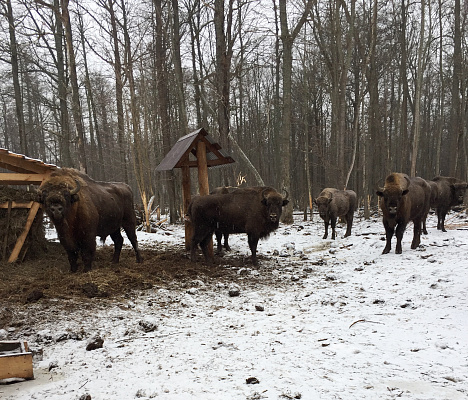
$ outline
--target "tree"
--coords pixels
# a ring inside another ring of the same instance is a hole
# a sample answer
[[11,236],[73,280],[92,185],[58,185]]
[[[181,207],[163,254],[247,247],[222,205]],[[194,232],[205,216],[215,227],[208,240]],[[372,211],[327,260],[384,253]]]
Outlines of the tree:
[[290,196],[290,200],[282,215],[282,222],[288,224],[293,223],[293,202],[291,193],[291,176],[290,171],[291,153],[290,142],[292,134],[291,121],[292,106],[291,97],[292,63],[292,50],[294,41],[302,28],[314,3],[314,0],[308,0],[306,4],[305,8],[296,25],[291,32],[288,26],[288,17],[286,4],[286,0],[279,0],[281,35],[281,40],[283,48],[283,69],[283,84],[282,131],[279,137],[279,147],[281,156],[280,161],[280,173],[281,189],[286,190]]
[[11,0],[6,0],[6,4],[2,4],[2,13],[6,18],[8,22],[9,30],[10,43],[11,65],[16,111],[18,130],[18,134],[20,141],[20,145],[22,154],[28,154],[28,147],[25,135],[25,127],[23,107],[23,101],[21,93],[18,54],[16,35],[15,22],[12,9]]

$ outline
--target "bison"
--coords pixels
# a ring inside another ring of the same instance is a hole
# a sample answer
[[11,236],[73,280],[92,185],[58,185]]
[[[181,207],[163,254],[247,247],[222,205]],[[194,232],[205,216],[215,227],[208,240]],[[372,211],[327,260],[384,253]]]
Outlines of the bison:
[[417,248],[420,244],[421,229],[423,221],[429,212],[431,192],[429,184],[423,179],[419,177],[408,177],[408,175],[401,173],[393,173],[386,177],[384,188],[375,192],[380,198],[380,205],[383,215],[383,222],[386,233],[386,245],[382,254],[387,254],[391,249],[391,240],[394,232],[397,238],[396,254],[402,254],[402,240],[404,232],[409,221],[412,221],[414,225],[414,232],[411,249]]
[[270,187],[242,188],[226,194],[217,194],[194,197],[187,210],[187,217],[193,225],[193,234],[191,240],[191,260],[196,261],[195,252],[199,243],[207,263],[211,265],[213,261],[208,251],[208,245],[215,229],[222,234],[247,233],[249,247],[251,251],[253,264],[257,265],[256,251],[259,239],[266,238],[278,228],[283,206],[288,203],[288,196],[284,197],[274,189]]
[[438,219],[437,229],[446,232],[445,225],[445,218],[451,207],[463,204],[465,194],[468,184],[465,182],[456,178],[452,177],[437,176],[428,182],[431,186],[432,190],[431,199],[431,208],[435,208]]
[[351,236],[351,231],[354,213],[357,205],[357,197],[355,192],[351,190],[340,190],[333,188],[325,188],[314,201],[318,208],[320,217],[324,220],[325,232],[323,239],[328,238],[328,229],[330,222],[332,229],[332,239],[335,239],[336,233],[335,229],[337,218],[341,217],[347,222],[347,228],[345,237]]
[[123,238],[120,231],[122,226],[136,253],[136,261],[141,263],[142,259],[138,247],[136,233],[136,219],[134,209],[132,189],[126,184],[118,182],[114,183],[100,182],[95,181],[85,174],[70,168],[63,168],[55,171],[42,183],[38,190],[38,199],[56,229],[60,242],[66,250],[72,273],[76,272],[78,266],[77,262],[80,252],[84,265],[84,271],[90,271],[96,250],[96,237],[98,236],[104,241],[109,234],[114,243],[114,251],[112,262],[118,263],[123,243]]
[[[215,230],[215,234],[217,242],[217,252],[221,254],[223,250],[223,246],[226,251],[230,251],[231,249],[228,242],[229,234],[230,233],[224,233],[224,234],[218,230]],[[214,189],[209,193],[212,194],[226,194],[234,192],[232,191],[236,191],[239,189],[238,187],[226,186],[221,186],[223,187],[218,187]],[[222,242],[223,236],[224,238],[224,245]]]

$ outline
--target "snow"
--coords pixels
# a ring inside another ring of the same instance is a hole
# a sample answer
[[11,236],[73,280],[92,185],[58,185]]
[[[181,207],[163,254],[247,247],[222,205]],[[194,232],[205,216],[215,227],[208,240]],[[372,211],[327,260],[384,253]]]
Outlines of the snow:
[[[43,348],[43,358],[34,362],[35,380],[0,386],[0,397],[5,400],[56,399],[78,399],[88,393],[93,400],[160,399],[176,400],[197,399],[390,399],[468,399],[468,275],[466,269],[468,250],[467,218],[448,214],[454,224],[448,232],[437,231],[433,215],[428,222],[429,235],[422,236],[422,246],[411,251],[412,225],[408,227],[403,240],[403,254],[395,255],[395,237],[391,253],[382,256],[384,231],[380,218],[368,220],[356,217],[351,237],[343,238],[344,226],[337,227],[337,240],[322,239],[324,229],[321,220],[305,221],[299,215],[292,226],[283,225],[267,239],[259,243],[258,255],[269,254],[268,258],[258,260],[280,284],[248,285],[249,278],[259,273],[257,268],[248,263],[238,271],[240,296],[230,297],[227,284],[206,285],[202,280],[195,280],[189,289],[154,288],[122,301],[112,302],[96,299],[68,314],[63,304],[55,309],[52,302],[49,310],[56,318],[46,318],[33,337],[28,338],[30,347]],[[169,236],[162,230],[153,234],[138,232],[140,246],[153,243],[183,243],[183,227],[175,226]],[[86,338],[71,337],[70,332],[78,336],[99,334],[104,340],[103,348],[86,352]],[[250,255],[245,235],[231,235],[231,248],[240,255]],[[158,328],[141,330],[141,321]],[[256,378],[258,383],[247,383],[248,378]]]

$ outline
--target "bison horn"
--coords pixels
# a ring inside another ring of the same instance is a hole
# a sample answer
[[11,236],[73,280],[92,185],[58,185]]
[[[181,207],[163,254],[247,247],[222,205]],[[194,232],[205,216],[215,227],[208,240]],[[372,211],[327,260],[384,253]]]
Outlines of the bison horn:
[[289,195],[289,194],[285,188],[283,188],[283,192],[284,191],[286,195],[285,194],[284,200],[287,200]]
[[75,179],[76,185],[76,187],[74,189],[70,190],[70,195],[74,195],[78,193],[81,188],[81,185],[77,179]]

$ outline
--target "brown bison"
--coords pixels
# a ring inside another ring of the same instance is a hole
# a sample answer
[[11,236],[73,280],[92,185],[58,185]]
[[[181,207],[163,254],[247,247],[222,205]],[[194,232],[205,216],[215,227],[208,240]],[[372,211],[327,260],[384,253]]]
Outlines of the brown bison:
[[[217,242],[217,252],[221,254],[223,251],[223,246],[226,251],[230,251],[231,249],[228,242],[229,237],[229,233],[224,233],[224,234],[220,231],[219,230],[215,230],[215,234]],[[221,186],[223,187],[218,187],[214,189],[209,193],[211,194],[227,194],[240,189],[238,187],[226,186]],[[224,245],[222,242],[223,236],[224,238]]]
[[328,237],[328,229],[330,222],[332,229],[332,239],[335,239],[336,233],[335,228],[338,217],[343,218],[347,224],[347,229],[344,237],[347,237],[351,235],[351,231],[354,213],[357,205],[357,197],[355,192],[351,190],[340,190],[333,188],[325,188],[314,201],[317,206],[320,217],[324,220],[325,228],[324,240]]
[[108,183],[95,181],[85,174],[70,168],[63,168],[55,171],[43,182],[38,190],[38,200],[55,226],[60,242],[66,250],[72,273],[77,271],[77,261],[80,252],[84,265],[84,271],[90,271],[96,248],[96,237],[99,236],[103,241],[109,234],[114,243],[114,252],[112,262],[118,263],[123,243],[123,238],[120,231],[122,226],[136,253],[137,262],[141,262],[142,258],[138,248],[136,233],[136,220],[133,202],[133,195],[129,186],[124,183]]
[[191,260],[196,261],[195,252],[199,243],[206,260],[209,264],[213,262],[208,251],[208,245],[215,229],[223,234],[247,233],[249,247],[251,251],[253,265],[257,264],[256,252],[259,239],[268,237],[270,233],[278,228],[283,206],[288,203],[287,194],[285,198],[274,189],[270,187],[240,189],[226,194],[217,194],[194,197],[188,208],[187,216],[193,225],[193,234],[191,240]]
[[382,254],[387,254],[391,249],[391,240],[394,232],[397,238],[396,254],[402,254],[402,240],[404,232],[409,221],[412,221],[414,225],[414,232],[411,250],[419,247],[422,224],[428,213],[430,205],[431,190],[429,184],[423,179],[419,177],[415,177],[409,178],[406,174],[398,173],[393,173],[386,177],[384,188],[375,192],[380,198],[380,205],[383,215],[383,222],[386,233],[386,245]]
[[431,207],[435,209],[437,214],[438,220],[437,229],[446,232],[445,225],[445,218],[451,207],[463,204],[465,194],[468,184],[465,182],[456,178],[452,177],[436,176],[433,180],[428,182],[431,186],[432,190],[431,197]]

